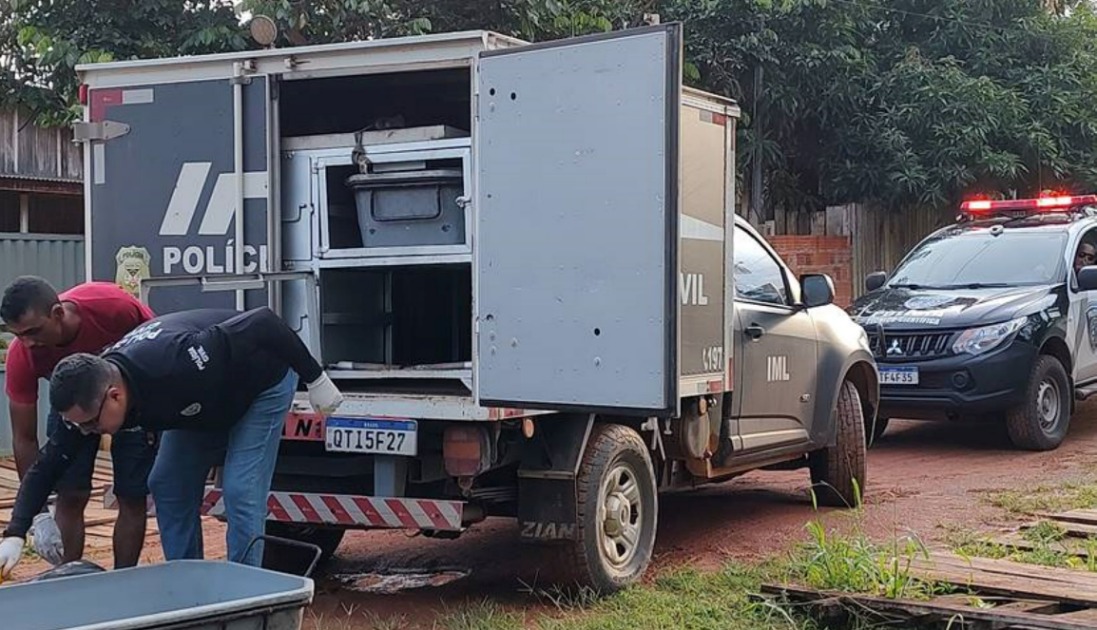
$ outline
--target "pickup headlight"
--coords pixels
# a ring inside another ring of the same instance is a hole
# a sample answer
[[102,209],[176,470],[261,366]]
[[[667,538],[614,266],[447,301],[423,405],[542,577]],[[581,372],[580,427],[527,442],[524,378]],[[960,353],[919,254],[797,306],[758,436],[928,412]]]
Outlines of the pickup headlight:
[[1022,317],[1010,321],[998,324],[965,330],[953,345],[953,351],[958,354],[965,353],[973,355],[978,355],[994,349],[1013,337],[1028,321],[1028,317]]

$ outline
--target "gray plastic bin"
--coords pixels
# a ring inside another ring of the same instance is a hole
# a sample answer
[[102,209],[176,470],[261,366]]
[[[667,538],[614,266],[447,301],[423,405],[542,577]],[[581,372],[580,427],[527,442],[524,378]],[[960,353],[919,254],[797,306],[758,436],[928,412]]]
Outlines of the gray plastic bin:
[[304,608],[311,603],[314,591],[313,579],[222,561],[181,560],[112,571],[0,587],[0,627],[12,630],[260,630],[300,630]]

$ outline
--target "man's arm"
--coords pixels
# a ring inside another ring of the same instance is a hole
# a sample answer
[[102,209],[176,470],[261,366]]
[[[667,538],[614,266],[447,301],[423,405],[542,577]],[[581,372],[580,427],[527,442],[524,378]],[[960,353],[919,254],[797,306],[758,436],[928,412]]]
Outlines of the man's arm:
[[57,482],[71,464],[73,456],[77,453],[84,440],[91,439],[99,439],[98,435],[86,435],[63,423],[53,434],[21,481],[10,523],[4,531],[3,536],[25,538],[35,516],[41,512]]
[[38,395],[38,381],[29,352],[20,340],[16,340],[10,347],[6,362],[5,387],[9,402],[9,409],[15,459],[18,475],[21,480],[37,459],[39,448],[37,431],[38,417],[37,403]]
[[234,355],[238,353],[246,355],[259,349],[263,349],[286,361],[305,383],[312,383],[323,376],[323,369],[294,331],[268,307],[261,307],[244,313],[212,327],[224,334],[224,341]]
[[39,449],[37,433],[38,414],[37,405],[20,404],[10,400],[9,405],[9,411],[12,430],[13,448],[18,476],[21,481],[37,460]]

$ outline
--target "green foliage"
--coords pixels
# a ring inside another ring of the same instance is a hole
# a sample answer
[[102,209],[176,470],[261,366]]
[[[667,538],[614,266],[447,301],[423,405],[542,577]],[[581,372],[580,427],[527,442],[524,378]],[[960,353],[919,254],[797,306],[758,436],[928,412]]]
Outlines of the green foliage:
[[9,6],[0,19],[0,82],[10,87],[0,94],[0,104],[22,103],[37,113],[39,125],[65,124],[80,111],[74,107],[78,83],[74,69],[77,64],[129,59],[161,57],[220,52],[243,49],[249,44],[230,0],[142,0],[138,2],[122,2],[118,0],[0,0]]
[[315,0],[307,3],[290,0],[244,0],[243,6],[252,13],[267,15],[276,21],[288,44],[322,43],[473,29],[487,29],[532,41],[601,32],[636,24],[644,6],[653,3],[636,0],[500,0],[489,2],[474,0]]
[[[1069,0],[614,0],[244,0],[240,8],[275,19],[281,34],[278,47],[484,28],[535,41],[638,26],[647,12],[686,23],[686,82],[738,99],[744,112],[738,145],[742,180],[759,159],[767,206],[799,210],[841,203],[875,201],[896,209],[917,205],[949,206],[972,192],[1032,194],[1044,189],[1093,190],[1097,182],[1097,18],[1090,3]],[[19,100],[40,113],[40,122],[64,122],[72,117],[76,82],[72,66],[81,62],[239,50],[252,46],[229,0],[120,2],[116,0],[0,0],[9,7],[0,16],[0,99]]]
[[[864,510],[860,488],[856,485],[854,509],[850,513],[852,529],[846,534],[830,533],[820,521],[809,521],[806,527],[810,538],[793,556],[791,564],[792,576],[816,589],[868,594],[896,599],[907,598],[925,599],[945,591],[947,587],[917,577],[910,568],[917,557],[929,558],[928,551],[918,538],[895,536],[890,544],[882,545],[871,540],[862,529]],[[812,491],[813,505],[817,506],[814,491]]]
[[[1088,3],[1061,3],[1050,13],[1039,0],[684,0],[670,3],[665,15],[687,20],[690,56],[700,66],[703,85],[738,98],[747,113],[740,145],[741,169],[752,168],[756,148],[762,157],[767,203],[794,209],[859,201],[877,201],[896,209],[919,204],[950,205],[969,192],[1030,193],[1049,188],[1089,190],[1097,186],[1092,155],[1097,119],[1097,21]],[[755,94],[754,69],[763,70],[762,90]]]

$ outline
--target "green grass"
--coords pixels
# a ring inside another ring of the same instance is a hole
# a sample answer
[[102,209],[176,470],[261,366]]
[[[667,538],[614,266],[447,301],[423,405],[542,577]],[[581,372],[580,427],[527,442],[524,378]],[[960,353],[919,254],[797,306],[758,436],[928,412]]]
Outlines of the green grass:
[[759,591],[762,582],[777,578],[783,572],[780,566],[745,567],[730,565],[717,573],[705,573],[690,569],[675,570],[657,577],[651,585],[631,588],[564,617],[540,619],[536,627],[542,630],[630,630],[636,628],[688,628],[698,630],[722,630],[730,628],[749,628],[761,630],[809,630],[817,627],[810,621],[752,596]]
[[1097,508],[1097,482],[1086,480],[1066,483],[1058,486],[1043,486],[1027,489],[998,491],[987,493],[984,498],[991,504],[1015,514],[1034,514],[1042,512],[1056,512],[1077,509],[1090,509]]
[[1058,568],[1067,568],[1097,572],[1097,538],[1091,536],[1084,538],[1067,537],[1066,532],[1061,525],[1050,521],[1041,521],[1034,526],[1025,530],[1022,535],[1025,541],[1031,545],[1032,549],[1022,549],[996,542],[992,539],[970,535],[959,537],[951,542],[957,553],[963,556],[1002,559],[1023,563]]
[[446,610],[434,624],[434,628],[438,630],[521,630],[524,626],[522,615],[512,612],[505,611],[495,604],[487,600],[482,600],[469,603],[458,608]]

